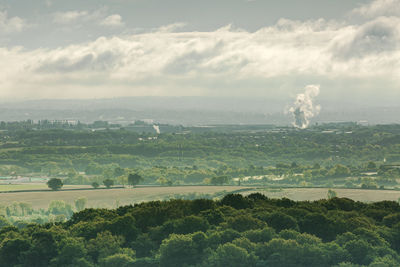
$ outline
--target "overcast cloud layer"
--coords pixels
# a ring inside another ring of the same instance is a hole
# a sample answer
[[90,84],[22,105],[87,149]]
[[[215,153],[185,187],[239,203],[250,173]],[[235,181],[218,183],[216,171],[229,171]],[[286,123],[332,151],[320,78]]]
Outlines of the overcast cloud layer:
[[[344,99],[352,98],[371,103],[392,101],[400,96],[400,0],[388,0],[360,1],[341,15],[336,14],[336,18],[312,16],[299,19],[281,18],[256,28],[241,27],[240,23],[226,24],[211,30],[204,27],[193,28],[193,22],[177,20],[173,23],[144,27],[135,27],[123,11],[107,6],[83,6],[78,5],[57,9],[57,1],[43,1],[49,9],[45,15],[30,16],[10,11],[19,10],[9,1],[0,6],[0,99],[12,99],[63,98],[95,98],[144,95],[171,96],[193,95],[210,96],[259,96],[275,98],[290,98],[309,84],[321,84],[321,98]],[[50,41],[63,33],[70,38],[55,46]],[[40,31],[46,32],[41,43],[35,36]],[[118,2],[120,7],[124,7],[124,0],[108,2]],[[243,1],[243,5],[250,3]]]

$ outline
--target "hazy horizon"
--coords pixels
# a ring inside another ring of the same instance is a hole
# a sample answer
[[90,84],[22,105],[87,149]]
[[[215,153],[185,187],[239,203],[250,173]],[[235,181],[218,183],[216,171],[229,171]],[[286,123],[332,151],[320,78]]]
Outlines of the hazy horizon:
[[[292,125],[293,117],[289,109],[293,104],[293,98],[288,101],[269,101],[264,98],[201,97],[125,97],[123,98],[95,99],[49,99],[7,102],[0,103],[0,121],[18,121],[30,119],[37,120],[49,119],[54,120],[77,120],[88,123],[99,120],[127,124],[136,120],[151,119],[158,123],[164,123],[176,125],[238,124],[261,124]],[[317,99],[314,103],[322,108],[310,118],[310,123],[343,122],[361,122],[365,124],[400,123],[400,119],[397,115],[400,111],[400,107],[395,105],[377,106],[366,105],[365,103],[354,104],[344,101],[338,103],[334,101],[321,101]]]

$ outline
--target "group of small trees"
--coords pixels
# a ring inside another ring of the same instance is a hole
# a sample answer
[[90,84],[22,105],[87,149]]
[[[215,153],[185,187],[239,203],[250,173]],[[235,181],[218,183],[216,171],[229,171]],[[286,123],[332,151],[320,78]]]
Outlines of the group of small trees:
[[[30,203],[22,202],[14,202],[4,206],[0,206],[0,229],[7,226],[14,226],[18,228],[23,228],[32,223],[43,224],[47,223],[64,222],[70,218],[74,212],[79,212],[87,208],[88,199],[84,197],[81,197],[74,200],[74,204],[61,200],[51,200],[47,209],[43,208],[38,209],[34,209]],[[0,260],[0,267],[4,266]]]
[[[57,178],[51,178],[47,183],[48,187],[53,190],[56,191],[61,189],[63,185],[63,181],[61,179]],[[140,175],[136,173],[130,173],[127,180],[129,185],[134,186],[138,185],[138,184],[144,180],[144,178]],[[107,188],[111,188],[114,184],[114,180],[109,178],[103,181],[104,186]],[[92,182],[92,187],[96,189],[100,186],[98,182]]]

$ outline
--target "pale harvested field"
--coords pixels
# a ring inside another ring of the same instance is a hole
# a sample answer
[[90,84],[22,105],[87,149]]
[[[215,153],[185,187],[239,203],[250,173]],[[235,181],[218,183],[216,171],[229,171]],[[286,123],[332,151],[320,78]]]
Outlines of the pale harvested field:
[[[88,200],[88,207],[96,207],[113,208],[117,206],[138,203],[145,201],[160,200],[175,194],[187,194],[191,193],[208,194],[212,194],[223,191],[230,192],[250,187],[224,186],[181,186],[177,187],[144,187],[121,189],[83,190],[50,192],[31,192],[9,193],[0,193],[0,204],[9,204],[13,202],[26,202],[31,203],[34,208],[47,208],[51,200],[62,200],[73,205],[74,200],[80,197],[86,197]],[[292,189],[285,189],[275,192],[268,190],[261,190],[249,191],[242,193],[245,195],[255,192],[260,192],[271,198],[280,198],[285,197],[296,201],[327,199],[328,188],[294,188]],[[357,201],[372,202],[387,200],[397,201],[400,197],[400,191],[384,190],[339,189],[333,189],[337,193],[338,197],[346,197]]]
[[9,204],[13,202],[24,202],[31,203],[34,208],[47,208],[51,200],[62,200],[73,205],[74,200],[80,197],[86,197],[88,200],[87,207],[99,207],[112,208],[120,205],[124,205],[138,203],[145,201],[161,200],[170,195],[177,194],[187,194],[192,193],[207,194],[211,194],[223,191],[229,192],[244,188],[246,187],[228,186],[183,186],[179,187],[143,187],[122,189],[80,190],[75,191],[39,192],[0,193],[0,204]]
[[[47,190],[51,191],[45,183],[23,183],[19,184],[0,184],[0,192],[10,191],[29,190]],[[63,189],[67,189],[86,188],[92,188],[92,186],[88,185],[65,185],[64,184]]]
[[[378,201],[387,200],[397,201],[400,197],[400,191],[386,190],[373,190],[351,189],[333,189],[337,194],[338,197],[344,197],[352,199],[356,201],[370,202],[374,202]],[[328,188],[291,188],[289,189],[283,189],[278,192],[271,192],[268,190],[258,190],[258,192],[262,193],[271,198],[281,198],[285,197],[293,200],[300,201],[310,200],[311,201],[315,200],[326,199],[327,197]]]

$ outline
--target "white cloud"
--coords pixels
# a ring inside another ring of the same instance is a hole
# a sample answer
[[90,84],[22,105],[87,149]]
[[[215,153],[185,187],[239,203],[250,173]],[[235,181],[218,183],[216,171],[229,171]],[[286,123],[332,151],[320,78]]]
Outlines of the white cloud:
[[366,17],[371,18],[379,16],[393,16],[400,15],[400,0],[375,0],[371,2],[353,10],[352,14],[357,14]]
[[26,28],[28,26],[24,20],[17,16],[9,18],[7,12],[5,11],[0,11],[0,33],[7,33],[20,32]]
[[100,24],[105,26],[118,27],[123,26],[124,24],[123,20],[122,22],[122,17],[118,14],[114,14],[105,18]]
[[68,11],[66,12],[56,12],[54,15],[54,22],[61,24],[68,24],[76,21],[81,18],[88,16],[88,12],[86,11]]
[[334,52],[337,56],[345,58],[360,57],[364,57],[370,55],[378,55],[380,56],[389,55],[396,52],[400,48],[399,44],[400,38],[400,18],[394,17],[379,17],[360,26],[348,28],[348,31],[343,32],[342,36],[338,37],[336,42],[333,45]]
[[0,48],[0,97],[99,97],[107,97],[133,95],[246,95],[256,92],[265,96],[273,89],[276,95],[280,88],[288,88],[290,83],[304,83],[322,83],[324,88],[328,88],[327,84],[348,94],[348,86],[355,90],[374,90],[380,94],[384,93],[383,87],[388,92],[400,86],[400,52],[398,44],[400,43],[400,19],[395,17],[380,17],[368,21],[360,25],[352,25],[326,20],[295,21],[283,19],[273,26],[263,28],[255,32],[236,29],[229,25],[215,31],[205,32],[174,32],[181,24],[168,25],[151,32],[127,36],[103,37],[91,42],[51,49],[28,50]]
[[186,26],[186,23],[178,22],[176,23],[175,23],[163,26],[157,29],[158,31],[163,32],[173,32]]
[[63,12],[57,12],[53,13],[53,20],[55,23],[62,24],[73,24],[85,22],[91,22],[100,23],[106,16],[107,8],[100,8],[91,11],[83,10],[75,10]]

